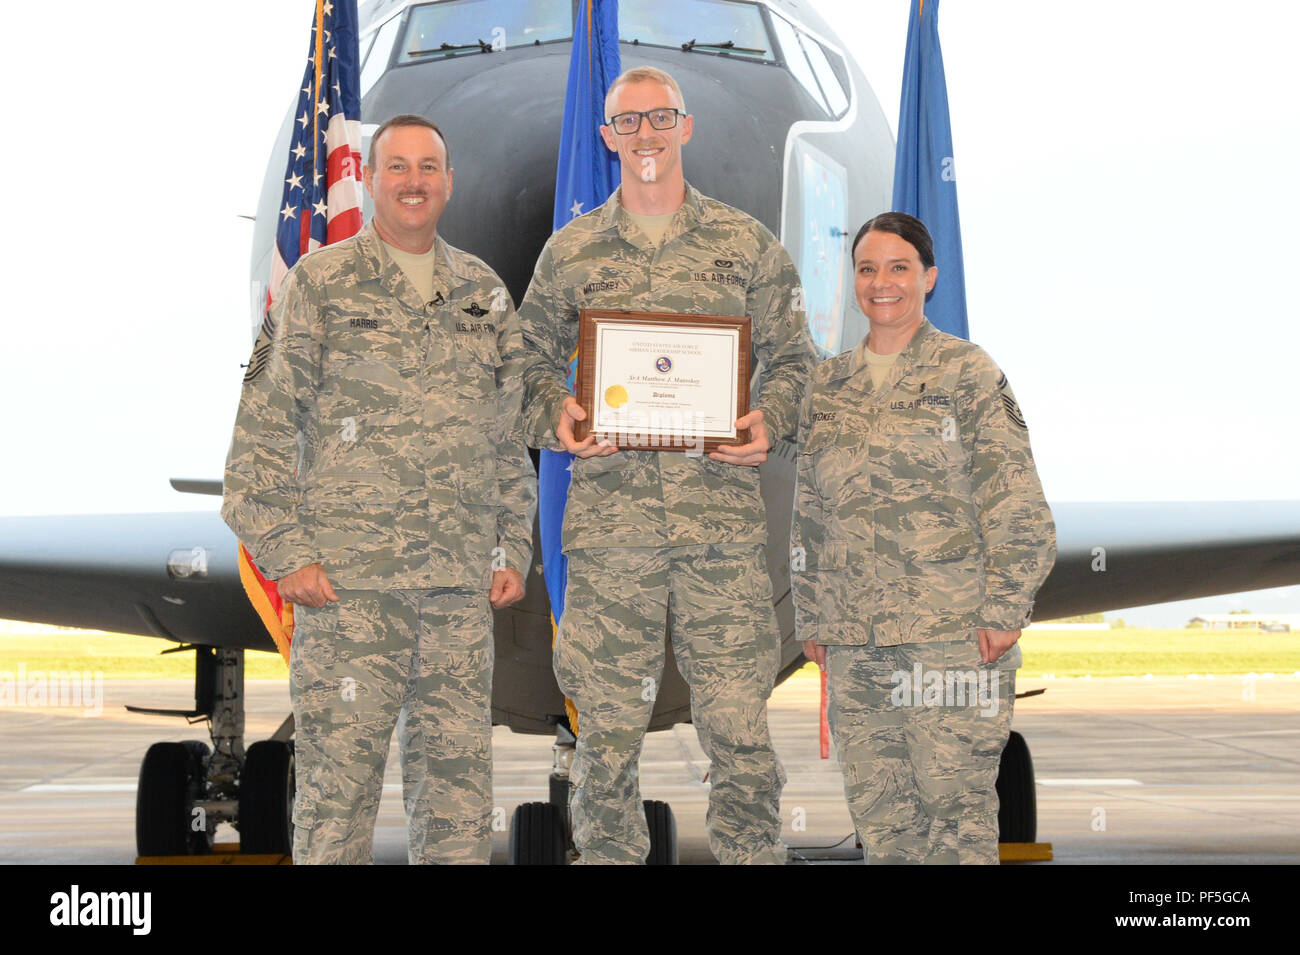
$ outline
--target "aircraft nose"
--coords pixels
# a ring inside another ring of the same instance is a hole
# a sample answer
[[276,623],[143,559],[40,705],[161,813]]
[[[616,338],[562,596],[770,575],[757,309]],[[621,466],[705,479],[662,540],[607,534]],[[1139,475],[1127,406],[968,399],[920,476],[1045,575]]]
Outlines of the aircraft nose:
[[[363,122],[376,124],[397,113],[415,113],[429,118],[442,129],[455,175],[455,191],[438,225],[439,234],[452,244],[484,259],[502,278],[517,304],[526,290],[538,252],[551,233],[556,167],[568,64],[568,47],[556,44],[548,54],[478,54],[390,70],[363,103]],[[500,56],[501,63],[482,62]]]
[[[413,112],[428,117],[443,129],[455,175],[455,192],[439,224],[439,234],[455,245],[481,257],[500,274],[516,303],[523,299],[538,254],[552,231],[555,178],[570,55],[567,42],[535,48],[465,56],[391,69],[363,100],[363,122],[377,124],[395,114]],[[622,68],[646,64],[668,70],[683,88],[688,111],[696,116],[695,135],[681,157],[686,178],[700,191],[743,209],[778,233],[782,182],[782,157],[775,146],[784,142],[790,111],[779,98],[756,114],[752,89],[747,97],[742,84],[722,84],[715,73],[721,66],[715,57],[693,59],[682,52],[623,46]],[[754,70],[753,64],[730,64],[730,70]],[[654,135],[647,121],[640,129],[647,139]]]

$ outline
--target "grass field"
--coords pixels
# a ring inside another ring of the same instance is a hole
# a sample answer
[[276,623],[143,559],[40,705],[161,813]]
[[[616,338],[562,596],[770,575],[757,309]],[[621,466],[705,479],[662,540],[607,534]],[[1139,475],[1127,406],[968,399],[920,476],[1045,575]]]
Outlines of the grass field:
[[[1269,672],[1281,675],[1300,672],[1300,633],[1264,634],[1249,630],[1156,630],[1128,628],[1098,631],[1034,631],[1022,636],[1023,676],[1036,678],[1046,674],[1063,677],[1226,675]],[[20,662],[28,673],[37,670],[102,672],[104,679],[192,678],[194,670],[190,653],[158,654],[172,644],[152,638],[124,635],[68,632],[21,634],[0,634],[0,673],[16,674]],[[256,679],[286,679],[288,670],[278,654],[247,650],[245,658],[245,677]],[[806,669],[800,674],[815,675],[816,669]]]
[[[159,639],[138,636],[97,633],[60,632],[31,634],[0,634],[0,673],[16,674],[20,662],[26,671],[101,672],[106,680],[194,678],[193,654],[188,652],[160,655],[160,651],[176,645]],[[277,652],[245,651],[245,677],[255,679],[286,679],[289,670]]]
[[1157,676],[1222,675],[1257,673],[1291,674],[1300,671],[1300,633],[1265,634],[1254,630],[1177,629],[1173,630],[1126,628],[1100,631],[1033,631],[1021,637],[1024,661],[1021,673],[1031,678],[1049,674],[1059,677],[1153,675]]
[[[1292,674],[1300,671],[1300,633],[1264,634],[1254,630],[1207,630],[1126,628],[1095,631],[1032,631],[1020,638],[1024,658],[1020,676],[1034,679],[1046,675],[1061,677],[1186,676],[1192,674],[1221,676],[1254,673]],[[816,668],[805,668],[802,672],[815,677]]]

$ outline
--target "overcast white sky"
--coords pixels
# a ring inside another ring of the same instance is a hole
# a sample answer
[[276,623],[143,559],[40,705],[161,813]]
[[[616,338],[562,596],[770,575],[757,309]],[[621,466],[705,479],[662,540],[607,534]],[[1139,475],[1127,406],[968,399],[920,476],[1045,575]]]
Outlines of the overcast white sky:
[[[1241,7],[1170,0],[1041,3],[1030,0],[943,0],[941,28],[952,116],[972,334],[1007,371],[1030,425],[1049,501],[1300,499],[1297,383],[1300,308],[1292,295],[1300,204],[1294,165],[1300,150],[1299,6],[1278,0]],[[14,120],[3,162],[13,226],[5,274],[5,372],[0,388],[7,440],[0,476],[0,514],[123,512],[211,508],[216,500],[175,494],[168,476],[220,477],[250,339],[248,259],[254,208],[275,130],[299,88],[314,3],[309,0],[230,0],[220,5],[139,2],[114,6],[75,0],[50,11],[20,4],[7,11],[0,75]],[[866,73],[892,123],[896,122],[908,0],[824,0],[817,4]],[[1195,611],[1300,609],[1300,587],[1123,615],[1128,619],[1179,625]]]

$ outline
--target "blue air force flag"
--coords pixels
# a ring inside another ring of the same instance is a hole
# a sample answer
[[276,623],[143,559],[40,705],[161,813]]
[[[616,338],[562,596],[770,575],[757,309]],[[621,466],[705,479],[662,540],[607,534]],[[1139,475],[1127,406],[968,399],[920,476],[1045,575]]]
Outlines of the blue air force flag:
[[939,273],[936,287],[927,300],[926,315],[936,327],[963,338],[969,338],[952,140],[944,70],[938,32],[939,0],[912,0],[901,95],[892,208],[915,216],[925,224],[934,239],[934,254]]
[[[617,0],[581,0],[578,4],[559,151],[553,222],[556,231],[578,216],[593,210],[608,198],[620,181],[618,158],[605,147],[598,130],[604,122],[604,100],[609,85],[620,73]],[[563,613],[568,564],[561,547],[561,533],[573,457],[566,452],[541,451],[539,465],[539,519],[544,578],[552,610],[553,624],[557,626]],[[572,389],[577,363],[576,351],[569,363],[569,382]]]

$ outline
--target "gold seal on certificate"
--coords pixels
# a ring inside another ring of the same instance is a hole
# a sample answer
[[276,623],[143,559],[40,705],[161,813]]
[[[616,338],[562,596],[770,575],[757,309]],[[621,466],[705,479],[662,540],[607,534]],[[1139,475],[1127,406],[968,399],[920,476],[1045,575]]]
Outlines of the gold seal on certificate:
[[749,437],[737,433],[734,422],[748,412],[751,320],[747,317],[590,309],[580,310],[579,362],[577,372],[577,399],[589,417],[574,429],[578,441],[591,433],[624,449],[685,452],[696,455],[713,451],[719,444],[744,444]]

